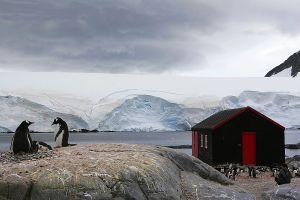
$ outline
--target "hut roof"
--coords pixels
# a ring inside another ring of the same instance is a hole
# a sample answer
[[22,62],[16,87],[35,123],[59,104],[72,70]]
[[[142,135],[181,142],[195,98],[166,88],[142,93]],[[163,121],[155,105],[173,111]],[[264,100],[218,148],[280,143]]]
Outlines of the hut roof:
[[280,128],[285,129],[285,128],[276,122],[271,119],[260,113],[254,109],[248,106],[248,107],[239,108],[235,109],[230,109],[221,111],[217,113],[216,113],[204,120],[192,127],[192,130],[205,129],[215,129],[221,126],[227,122],[241,114],[247,110],[249,110],[257,114],[263,118],[274,124]]

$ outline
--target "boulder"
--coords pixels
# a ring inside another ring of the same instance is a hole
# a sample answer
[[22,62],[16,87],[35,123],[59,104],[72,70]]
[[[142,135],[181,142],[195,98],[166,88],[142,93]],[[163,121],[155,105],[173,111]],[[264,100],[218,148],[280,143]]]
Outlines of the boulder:
[[0,154],[6,159],[0,159],[0,199],[30,199],[34,200],[53,199],[136,199],[140,200],[147,199],[171,199],[233,199],[231,198],[246,200],[255,198],[254,196],[234,185],[230,180],[210,166],[193,157],[175,150],[163,147],[155,146],[117,144],[95,144],[93,145],[81,145],[70,147],[59,148],[52,151],[45,151],[45,156],[40,155],[37,157],[32,154],[14,156],[12,153]]
[[296,169],[300,168],[300,155],[294,155],[296,156],[292,157],[286,159],[286,163],[287,163],[289,167],[298,168]]
[[284,184],[285,185],[280,185],[272,189],[267,191],[262,194],[262,199],[265,200],[299,200],[300,198],[300,185],[296,185]]

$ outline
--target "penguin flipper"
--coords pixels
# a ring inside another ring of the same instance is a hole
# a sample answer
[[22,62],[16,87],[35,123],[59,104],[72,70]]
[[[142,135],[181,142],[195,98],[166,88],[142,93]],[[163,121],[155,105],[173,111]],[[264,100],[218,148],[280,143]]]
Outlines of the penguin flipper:
[[63,129],[61,129],[56,133],[55,140],[56,141],[58,136],[61,134]]

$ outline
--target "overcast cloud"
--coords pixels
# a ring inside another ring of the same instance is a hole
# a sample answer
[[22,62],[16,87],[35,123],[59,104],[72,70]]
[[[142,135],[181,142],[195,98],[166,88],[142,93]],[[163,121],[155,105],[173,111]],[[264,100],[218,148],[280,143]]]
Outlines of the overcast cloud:
[[84,72],[121,73],[138,73],[191,75],[200,76],[264,76],[267,71],[284,61],[289,55],[299,50],[300,38],[300,27],[298,23],[300,2],[296,0],[283,1],[279,0],[254,0],[250,1],[228,0],[121,0],[0,0],[0,71],[61,71]]

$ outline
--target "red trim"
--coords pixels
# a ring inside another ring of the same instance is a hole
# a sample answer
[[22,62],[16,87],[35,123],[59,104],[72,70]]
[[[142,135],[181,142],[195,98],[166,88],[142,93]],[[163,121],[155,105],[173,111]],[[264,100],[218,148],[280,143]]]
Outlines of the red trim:
[[199,153],[198,138],[198,133],[197,131],[193,131],[192,134],[192,154],[193,156],[198,158],[199,157]]
[[267,120],[276,126],[284,130],[285,130],[285,127],[284,127],[271,119],[259,112],[249,106],[248,106],[244,109],[243,109],[230,117],[227,119],[214,126],[213,126],[212,130],[214,130],[222,126],[228,122],[235,118],[244,112],[249,110],[250,111],[251,111],[263,118]]
[[192,131],[192,155],[195,156],[195,131]]

